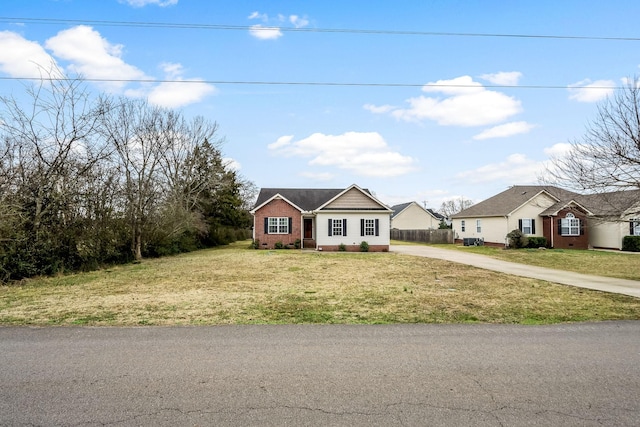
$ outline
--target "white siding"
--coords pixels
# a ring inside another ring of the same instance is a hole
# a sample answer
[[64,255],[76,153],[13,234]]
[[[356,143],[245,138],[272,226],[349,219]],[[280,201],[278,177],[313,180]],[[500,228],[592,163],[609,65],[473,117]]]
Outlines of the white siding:
[[[366,241],[370,245],[390,245],[390,240],[389,213],[376,213],[363,211],[358,213],[324,212],[319,212],[316,218],[316,241],[318,246],[329,245],[340,245],[341,243],[347,245],[359,245],[362,241]],[[328,236],[328,219],[347,219],[347,236]],[[361,219],[379,219],[379,236],[361,236]]]
[[435,218],[423,209],[415,204],[411,204],[399,214],[392,219],[391,228],[394,228],[404,230],[409,230],[438,229],[440,222]]
[[622,250],[622,241],[624,237],[630,235],[629,227],[631,218],[636,218],[639,216],[637,215],[627,217],[625,220],[618,222],[601,222],[593,218],[589,220],[589,243],[591,247],[598,248],[615,249]]

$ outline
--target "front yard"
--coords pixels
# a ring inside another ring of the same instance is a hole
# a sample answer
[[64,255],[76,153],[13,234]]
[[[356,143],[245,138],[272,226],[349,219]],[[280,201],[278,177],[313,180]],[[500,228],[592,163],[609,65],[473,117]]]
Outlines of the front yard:
[[[174,257],[146,260],[141,263],[114,267],[95,272],[29,280],[19,284],[0,286],[0,325],[155,325],[279,323],[455,323],[471,322],[528,324],[619,319],[640,319],[640,299],[592,291],[497,273],[444,261],[389,253],[329,253],[288,250],[268,251],[249,250],[247,241],[222,248],[195,252]],[[563,258],[578,264],[596,264],[591,258],[578,262],[580,255],[575,253],[577,259]],[[607,256],[598,254],[596,259],[613,264]],[[473,248],[474,251],[485,251],[489,248]],[[549,255],[535,252],[541,259]]]

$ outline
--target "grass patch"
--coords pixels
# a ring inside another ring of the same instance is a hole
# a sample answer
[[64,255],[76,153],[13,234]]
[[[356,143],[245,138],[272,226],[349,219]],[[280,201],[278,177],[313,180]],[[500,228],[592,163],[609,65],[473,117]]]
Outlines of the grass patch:
[[333,323],[509,323],[530,324],[621,319],[640,319],[640,299],[558,285],[532,279],[516,277],[444,261],[389,253],[328,253],[285,250],[277,251],[247,250],[248,243],[244,242],[217,249],[206,250],[83,274],[26,280],[20,285],[0,286],[0,325],[139,325]]
[[[505,249],[486,246],[432,245],[439,248],[464,251],[488,256],[498,259],[524,264],[594,275],[634,280],[640,281],[640,255],[635,253],[615,252],[593,250],[533,249]],[[404,244],[404,242],[395,242],[395,244]]]

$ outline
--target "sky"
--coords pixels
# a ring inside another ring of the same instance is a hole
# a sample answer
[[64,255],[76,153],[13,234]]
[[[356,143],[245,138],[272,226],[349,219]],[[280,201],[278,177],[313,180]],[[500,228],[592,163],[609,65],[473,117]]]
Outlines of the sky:
[[514,185],[539,184],[550,158],[567,152],[568,144],[581,138],[604,100],[640,73],[640,33],[637,26],[640,4],[637,0],[496,1],[492,0],[313,1],[117,0],[3,0],[0,10],[0,95],[20,96],[41,67],[54,63],[68,74],[84,76],[92,92],[148,99],[152,104],[181,111],[187,117],[200,116],[218,123],[223,154],[242,176],[260,187],[345,188],[353,184],[368,189],[387,205],[414,201],[437,210],[444,201],[463,198],[477,203]]

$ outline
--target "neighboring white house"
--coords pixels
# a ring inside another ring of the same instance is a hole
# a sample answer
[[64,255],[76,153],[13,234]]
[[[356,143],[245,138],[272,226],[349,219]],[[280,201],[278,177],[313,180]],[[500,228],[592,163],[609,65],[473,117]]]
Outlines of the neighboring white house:
[[444,217],[430,209],[426,209],[416,202],[415,201],[396,205],[392,207],[393,213],[391,217],[391,229],[408,230],[438,229]]
[[640,191],[626,191],[593,195],[583,195],[552,186],[514,186],[504,191],[452,216],[452,223],[456,240],[473,239],[482,239],[486,244],[507,245],[507,234],[516,229],[530,237],[545,237],[550,247],[579,249],[596,248],[621,249],[623,237],[629,235],[640,235]]

